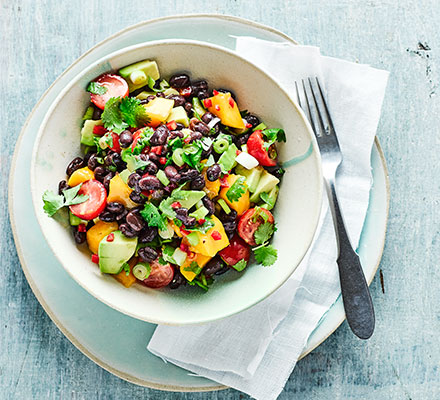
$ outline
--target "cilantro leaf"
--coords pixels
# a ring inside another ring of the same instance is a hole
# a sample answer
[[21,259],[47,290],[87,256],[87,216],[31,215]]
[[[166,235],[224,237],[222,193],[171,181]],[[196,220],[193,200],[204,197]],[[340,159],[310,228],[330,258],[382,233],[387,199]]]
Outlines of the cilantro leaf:
[[143,128],[135,144],[135,146],[132,150],[132,154],[139,155],[146,146],[150,145],[150,140],[154,133],[154,130],[150,127],[147,127]]
[[43,209],[49,216],[53,216],[58,210],[65,206],[73,205],[82,203],[88,200],[89,196],[87,195],[77,195],[77,194],[83,184],[67,189],[63,191],[63,195],[58,195],[53,192],[54,191],[46,190],[42,197],[44,204]]
[[131,97],[126,97],[121,100],[120,109],[123,118],[127,124],[131,127],[137,127],[142,125],[146,125],[150,120],[146,112],[139,99]]
[[286,138],[285,131],[282,129],[266,129],[262,131],[263,134],[267,139],[272,144],[276,142],[286,142]]
[[182,158],[184,162],[190,166],[190,167],[199,169],[203,148],[199,139],[198,141],[196,141],[191,144],[185,145],[183,148]]
[[212,228],[216,225],[215,224],[212,220],[212,218],[207,217],[206,216],[205,221],[202,225],[196,225],[190,228],[184,228],[187,230],[193,232],[197,231],[202,233],[205,234]]
[[247,265],[247,261],[243,259],[242,259],[234,265],[232,267],[239,272],[243,271],[246,267]]
[[93,94],[100,95],[102,95],[106,93],[108,89],[108,88],[102,85],[97,82],[90,82],[87,88],[87,91]]
[[165,245],[162,249],[162,256],[165,261],[174,264],[176,264],[176,262],[173,256],[175,249],[175,248],[169,245]]
[[144,167],[150,163],[150,161],[146,161],[141,159],[139,155],[135,155],[131,152],[131,148],[126,148],[128,149],[124,149],[121,153],[121,157],[123,161],[127,163],[127,167],[130,171],[134,171],[136,170]]
[[189,266],[185,267],[184,266],[184,271],[192,272],[196,275],[198,275],[202,270],[197,263],[198,262],[193,261]]
[[258,262],[264,266],[268,266],[272,265],[276,262],[277,258],[277,250],[271,245],[267,245],[265,246],[261,246],[254,249],[253,248],[255,258]]
[[167,217],[171,219],[174,219],[176,216],[176,214],[171,205],[175,200],[174,201],[173,197],[169,197],[163,200],[162,200],[159,206],[160,211]]
[[161,230],[163,230],[167,229],[167,224],[166,224],[164,219],[155,205],[151,203],[145,203],[144,208],[144,209],[140,211],[141,215],[150,227],[157,227]]
[[226,196],[230,202],[238,201],[246,191],[245,177],[241,176],[233,183],[233,184],[228,190],[226,193]]
[[55,194],[53,191],[47,190],[46,190],[43,195],[42,199],[43,199],[44,204],[43,208],[46,213],[51,217],[61,208],[64,206],[64,200],[63,196]]
[[274,232],[274,225],[273,223],[265,222],[265,223],[260,225],[255,232],[254,235],[255,242],[260,245],[261,244],[263,244],[268,241],[273,234]]
[[119,97],[113,97],[108,100],[106,104],[103,112],[101,116],[102,121],[105,128],[114,132],[118,134],[125,130],[129,125],[123,121],[123,117],[120,108],[121,101]]
[[261,200],[265,202],[270,208],[269,209],[273,208],[275,204],[274,198],[268,195],[270,194],[266,192],[264,192],[260,194],[260,196]]
[[182,148],[183,146],[183,141],[180,137],[176,137],[170,141],[169,144],[171,147],[172,151],[176,150],[178,148]]
[[126,262],[124,262],[122,266],[121,272],[123,270],[124,270],[127,277],[128,275],[129,277],[130,271],[130,267],[128,263]]

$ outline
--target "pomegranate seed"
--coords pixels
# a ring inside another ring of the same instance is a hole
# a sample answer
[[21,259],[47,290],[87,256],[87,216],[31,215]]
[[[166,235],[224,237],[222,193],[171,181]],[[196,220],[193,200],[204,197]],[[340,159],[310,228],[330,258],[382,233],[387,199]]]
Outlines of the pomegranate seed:
[[186,230],[181,228],[180,231],[182,234],[186,236],[190,234],[190,232]]
[[103,136],[106,132],[107,134],[107,130],[104,126],[100,125],[95,125],[93,128],[93,134],[100,136]]
[[208,98],[209,99],[205,99],[204,98],[203,103],[206,109],[207,108],[212,107],[212,100]]
[[166,164],[167,160],[166,157],[160,157],[159,161],[161,165],[162,163],[162,165]]
[[159,155],[163,152],[162,151],[163,146],[153,146],[150,151],[155,154],[158,155]]
[[199,225],[203,225],[206,221],[205,219],[199,219],[198,222]]
[[86,225],[82,223],[83,224],[79,224],[78,227],[78,232],[86,232]]
[[215,109],[218,111],[220,111],[220,106],[219,105],[215,105]]
[[219,94],[220,93],[216,90],[213,90],[213,95],[215,96]]
[[173,202],[171,205],[171,206],[174,210],[174,208],[179,208],[181,207],[181,203],[179,202]]
[[248,129],[252,128],[252,124],[248,123],[246,123],[245,127]]
[[99,256],[96,254],[92,254],[91,258],[92,262],[98,264],[99,262]]
[[168,122],[166,125],[169,130],[176,130],[177,126],[177,124],[175,120],[171,120],[173,121]]
[[214,240],[219,241],[217,240],[221,240],[222,236],[221,235],[218,231],[214,231],[211,234],[211,236]]
[[106,240],[107,242],[111,242],[114,241],[114,233],[110,233],[107,237]]
[[228,101],[231,108],[234,108],[235,103],[233,99],[231,98],[233,97],[229,98],[229,101]]
[[181,245],[180,243],[180,250],[187,253],[189,252],[189,248],[188,245],[182,243]]

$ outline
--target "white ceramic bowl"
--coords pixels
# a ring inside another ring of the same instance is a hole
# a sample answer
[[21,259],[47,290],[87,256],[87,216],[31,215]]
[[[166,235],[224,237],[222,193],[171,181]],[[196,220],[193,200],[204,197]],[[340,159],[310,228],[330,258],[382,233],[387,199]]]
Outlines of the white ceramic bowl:
[[[184,40],[167,40],[140,44],[117,51],[92,64],[72,81],[60,94],[49,109],[41,126],[35,143],[31,167],[31,186],[34,208],[42,231],[52,250],[68,273],[88,292],[109,306],[126,314],[149,322],[180,325],[208,322],[235,314],[259,302],[272,293],[286,281],[299,264],[311,244],[318,222],[322,196],[322,179],[319,154],[311,128],[295,103],[274,79],[257,67],[231,51],[206,43]],[[282,182],[279,199],[274,213],[278,228],[272,243],[278,250],[278,261],[271,267],[250,264],[242,274],[232,271],[216,278],[215,283],[207,293],[194,287],[154,290],[137,284],[127,289],[110,276],[101,274],[96,265],[91,262],[88,250],[80,250],[75,244],[67,224],[48,217],[43,211],[42,194],[46,189],[57,190],[58,182],[65,177],[65,169],[69,161],[80,154],[79,135],[83,113],[91,99],[85,89],[88,83],[102,73],[119,68],[144,59],[157,60],[162,77],[168,77],[179,71],[187,71],[193,79],[205,78],[212,88],[218,87],[229,88],[236,93],[240,109],[247,109],[258,115],[270,127],[282,127],[286,131],[287,143],[279,146],[280,160],[285,161],[310,153],[305,159],[288,167]]]

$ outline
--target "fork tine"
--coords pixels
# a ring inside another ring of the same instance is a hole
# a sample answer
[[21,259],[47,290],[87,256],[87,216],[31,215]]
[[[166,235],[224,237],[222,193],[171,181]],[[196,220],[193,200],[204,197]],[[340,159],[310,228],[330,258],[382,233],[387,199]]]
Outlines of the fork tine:
[[323,132],[321,125],[318,121],[319,119],[319,113],[316,107],[316,104],[313,99],[313,94],[309,96],[307,89],[306,90],[306,85],[304,80],[302,80],[302,83],[308,111],[311,124],[314,132],[317,137],[318,137],[322,136]]
[[320,92],[323,103],[325,110],[325,111],[330,128],[334,131],[334,127],[333,124],[327,104],[319,81],[317,77],[316,76],[316,80],[319,91]]
[[335,132],[333,124],[330,115],[325,99],[321,86],[317,77],[315,78],[318,90],[315,88],[310,78],[309,77],[309,82],[314,98],[316,105],[318,109],[318,112],[322,126],[322,128],[326,135],[330,135]]
[[303,105],[302,105],[300,93],[298,87],[297,81],[295,81],[296,92],[297,96],[298,103],[301,109],[304,109]]
[[329,134],[328,133],[328,129],[326,129],[327,123],[326,125],[326,121],[323,120],[323,112],[321,109],[321,104],[319,96],[314,89],[312,82],[310,78],[308,78],[308,82],[310,87],[314,102],[317,112],[319,123],[321,128],[321,132],[325,135]]

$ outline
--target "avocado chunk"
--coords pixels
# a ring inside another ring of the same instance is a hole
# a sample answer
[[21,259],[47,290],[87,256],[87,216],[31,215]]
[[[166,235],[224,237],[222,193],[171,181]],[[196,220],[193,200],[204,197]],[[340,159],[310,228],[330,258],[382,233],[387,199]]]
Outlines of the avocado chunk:
[[254,192],[250,198],[251,203],[252,202],[258,202],[260,194],[260,193],[267,192],[271,191],[279,182],[279,179],[269,173],[265,170],[264,170],[260,178],[257,186]]
[[81,144],[83,144],[87,146],[93,146],[95,145],[94,141],[94,137],[96,137],[97,136],[93,134],[94,127],[97,126],[102,126],[103,124],[102,120],[85,120],[84,123],[83,127],[81,130]]
[[175,195],[179,197],[177,201],[181,204],[181,207],[189,209],[193,206],[207,194],[203,191],[197,191],[193,190],[185,191],[187,190],[183,190],[178,192],[179,193]]
[[253,194],[256,190],[256,189],[261,177],[264,170],[261,166],[258,166],[254,168],[250,169],[248,169],[240,165],[239,164],[236,168],[236,172],[240,175],[244,176],[246,178],[246,182],[248,186],[249,191]]
[[71,226],[77,226],[81,224],[83,224],[88,225],[86,224],[90,221],[84,220],[76,216],[69,211],[69,221]]
[[145,100],[150,96],[155,96],[156,94],[155,92],[149,91],[141,91],[136,97],[136,99],[141,100]]
[[128,169],[129,168],[125,169],[119,173],[120,178],[122,179],[124,183],[127,183],[129,176],[133,173]]
[[108,235],[102,239],[98,248],[99,266],[102,273],[117,274],[122,270],[123,264],[129,260],[135,254],[137,243],[137,237],[133,238],[127,238],[119,231],[114,231],[109,235],[113,235],[113,241],[107,241]]
[[187,114],[185,110],[182,106],[180,106],[172,109],[170,114],[167,119],[167,122],[173,121],[173,119],[176,123],[180,123],[187,127],[189,126],[189,119]]
[[148,84],[148,77],[150,77],[156,81],[160,76],[159,70],[156,62],[149,60],[143,60],[145,61],[138,62],[125,67],[119,70],[119,74],[128,82],[130,92],[138,89]]

